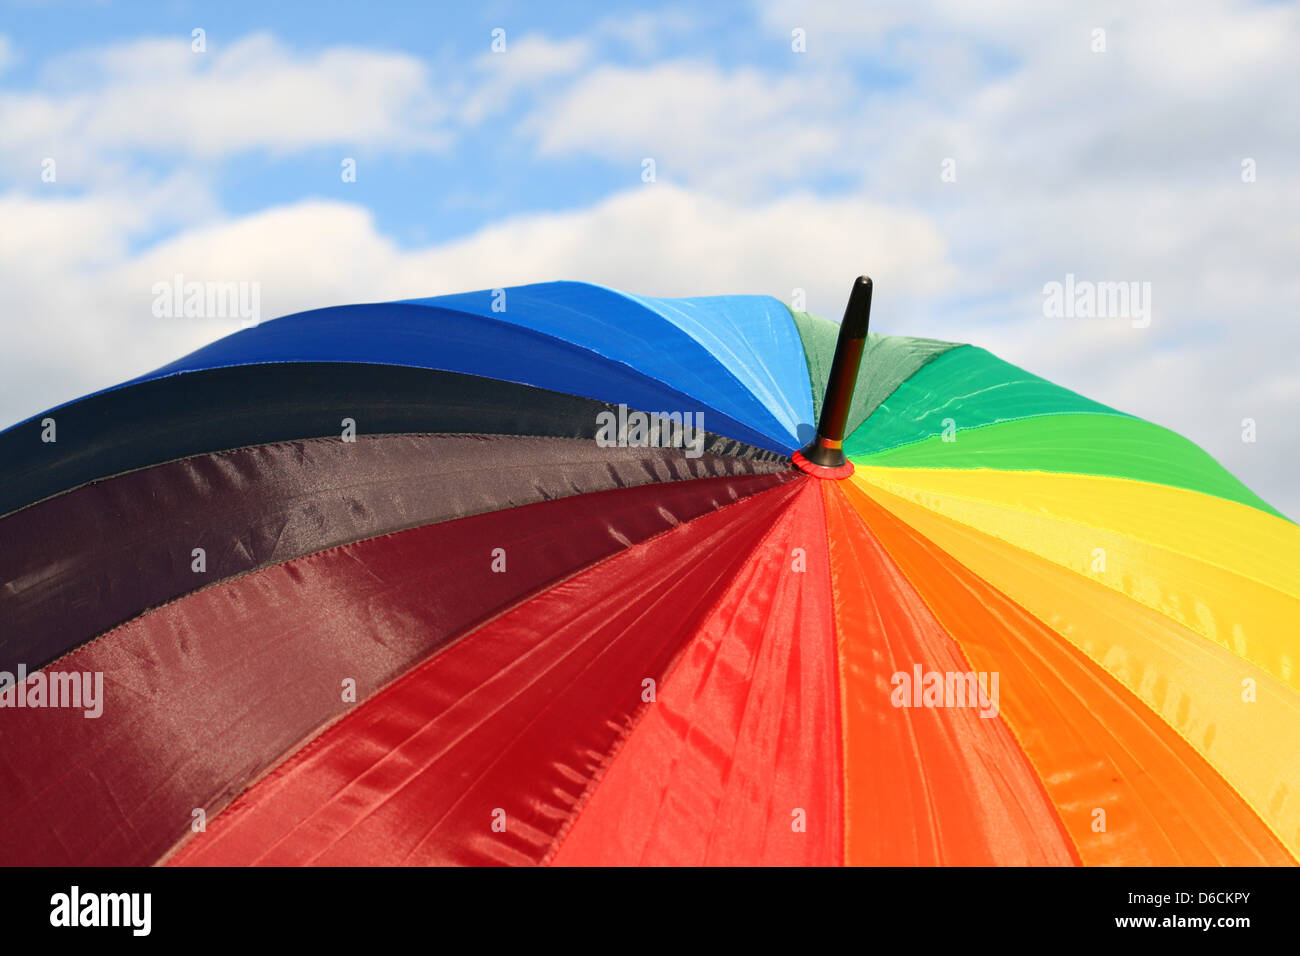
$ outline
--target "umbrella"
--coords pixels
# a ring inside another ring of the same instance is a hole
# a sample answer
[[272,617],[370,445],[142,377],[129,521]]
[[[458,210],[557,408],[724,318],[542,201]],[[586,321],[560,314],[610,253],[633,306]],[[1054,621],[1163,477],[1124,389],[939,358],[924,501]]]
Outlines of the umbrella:
[[0,861],[12,864],[1291,864],[1300,856],[1300,682],[1294,634],[1300,606],[1300,531],[1186,438],[1045,381],[972,345],[868,333],[871,280],[857,279],[840,325],[756,295],[662,300],[569,281],[299,313],[242,330],[153,373],[59,407],[0,433]]

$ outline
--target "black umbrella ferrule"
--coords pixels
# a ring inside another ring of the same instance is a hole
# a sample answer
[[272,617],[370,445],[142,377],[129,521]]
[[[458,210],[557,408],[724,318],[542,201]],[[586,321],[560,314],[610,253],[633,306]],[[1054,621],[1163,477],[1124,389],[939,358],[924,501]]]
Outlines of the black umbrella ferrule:
[[854,282],[841,324],[815,437],[800,453],[809,464],[822,468],[842,469],[847,463],[841,447],[868,332],[873,283],[868,276],[859,276]]

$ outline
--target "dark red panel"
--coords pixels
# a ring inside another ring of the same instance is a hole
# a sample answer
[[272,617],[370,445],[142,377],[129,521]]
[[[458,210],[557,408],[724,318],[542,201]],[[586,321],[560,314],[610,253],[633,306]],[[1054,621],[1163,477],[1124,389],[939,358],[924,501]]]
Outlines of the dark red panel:
[[[340,699],[343,680],[355,680],[359,701],[467,627],[587,564],[747,496],[799,479],[792,473],[661,484],[568,498],[442,523],[339,547],[235,579],[182,599],[115,630],[59,661],[55,670],[104,673],[105,710],[97,720],[69,710],[0,709],[0,861],[12,864],[141,864],[154,862],[188,830],[194,808],[219,808],[321,725],[351,707]],[[506,552],[506,573],[490,569],[495,547]]]
[[193,839],[175,859],[180,864],[528,864],[544,860],[569,819],[641,713],[644,679],[661,680],[678,653],[724,597],[729,586],[805,481],[773,490],[655,537],[557,585],[450,646],[336,724],[238,800],[207,832]]
[[[236,575],[346,543],[407,528],[545,500],[654,482],[785,470],[788,466],[755,458],[706,455],[691,460],[678,449],[601,448],[593,441],[515,436],[385,435],[361,437],[351,444],[335,438],[257,446],[190,458],[136,471],[78,488],[0,519],[0,671],[13,671],[20,662],[32,671],[148,609]],[[194,548],[204,549],[205,569],[199,574],[192,568]]]

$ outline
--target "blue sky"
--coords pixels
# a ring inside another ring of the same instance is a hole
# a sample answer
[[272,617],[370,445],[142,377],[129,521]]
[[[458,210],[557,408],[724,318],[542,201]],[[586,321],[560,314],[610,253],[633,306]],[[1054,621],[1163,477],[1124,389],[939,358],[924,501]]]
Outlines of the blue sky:
[[[51,74],[48,64],[69,53],[131,43],[143,36],[188,37],[196,25],[204,29],[212,58],[248,37],[267,34],[289,42],[284,53],[306,59],[342,45],[401,54],[421,63],[431,89],[459,87],[465,96],[492,77],[491,59],[481,65],[495,29],[506,29],[506,64],[513,39],[586,37],[602,22],[612,25],[590,60],[627,67],[648,66],[663,58],[697,57],[727,69],[759,64],[774,75],[796,71],[800,64],[756,22],[747,3],[715,3],[688,10],[649,4],[464,4],[400,3],[383,5],[382,11],[355,3],[286,4],[238,3],[211,5],[178,2],[166,4],[14,5],[22,11],[8,37],[21,56],[7,74],[8,85],[42,88],[69,79]],[[517,128],[527,111],[528,98],[522,90],[502,105],[502,114],[477,122],[445,118],[427,125],[455,137],[455,144],[441,149],[391,149],[386,142],[342,137],[322,145],[279,151],[273,141],[231,153],[209,171],[223,210],[238,215],[300,198],[328,197],[363,203],[374,213],[378,227],[407,247],[452,238],[505,214],[560,209],[594,201],[628,184],[627,168],[587,156],[530,156],[530,138]],[[364,174],[346,187],[336,174],[340,147],[364,162]],[[176,158],[136,155],[133,162],[164,174]],[[867,79],[885,83],[902,78],[882,70]],[[818,170],[807,184],[828,185],[830,179]],[[156,233],[133,237],[140,246],[160,237]],[[633,21],[653,16],[651,30]],[[621,36],[620,20],[635,37]]]
[[[791,0],[698,4],[29,3],[0,0],[0,418],[5,424],[143,372],[239,327],[232,322],[159,320],[150,314],[151,285],[170,276],[260,282],[266,316],[340,302],[413,297],[557,278],[586,279],[653,296],[761,292],[837,317],[849,279],[862,271],[876,278],[876,329],[974,342],[1096,399],[1185,432],[1283,510],[1299,515],[1299,353],[1300,147],[1300,17],[1294,4],[1226,0],[1048,5],[1026,0],[808,3]],[[1150,283],[1153,321],[1046,316],[1043,287],[1069,275],[1085,281]],[[343,159],[356,159],[357,182],[341,181]],[[1257,442],[1241,441],[1244,418],[1257,421]],[[192,29],[205,30],[206,50],[191,50]],[[505,30],[505,52],[490,49],[495,28]],[[656,161],[655,182],[641,180],[646,157]],[[55,182],[41,180],[45,160],[55,160]]]

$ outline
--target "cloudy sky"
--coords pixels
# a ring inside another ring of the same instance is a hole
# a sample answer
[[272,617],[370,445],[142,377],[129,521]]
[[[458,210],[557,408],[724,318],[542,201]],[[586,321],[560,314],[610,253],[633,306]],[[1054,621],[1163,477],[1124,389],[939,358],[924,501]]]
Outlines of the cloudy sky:
[[[239,320],[155,318],[152,286],[179,273],[192,280],[259,282],[263,317],[336,303],[403,298],[561,278],[595,281],[650,296],[762,292],[787,300],[804,289],[809,309],[838,319],[850,278],[865,271],[875,279],[874,330],[972,342],[1094,398],[1188,434],[1284,512],[1300,518],[1300,370],[1300,15],[1295,4],[1192,0],[1164,3],[920,2],[829,4],[777,1],[683,5],[479,3],[470,11],[440,4],[278,3],[41,4],[0,0],[0,426],[146,371],[239,327]],[[1070,276],[1077,282],[1149,282],[1152,319],[1045,315],[1043,286]],[[1256,421],[1256,442],[1241,440],[1246,419]],[[645,159],[654,159],[655,182],[643,182]],[[355,183],[340,175],[346,159],[355,162]]]

